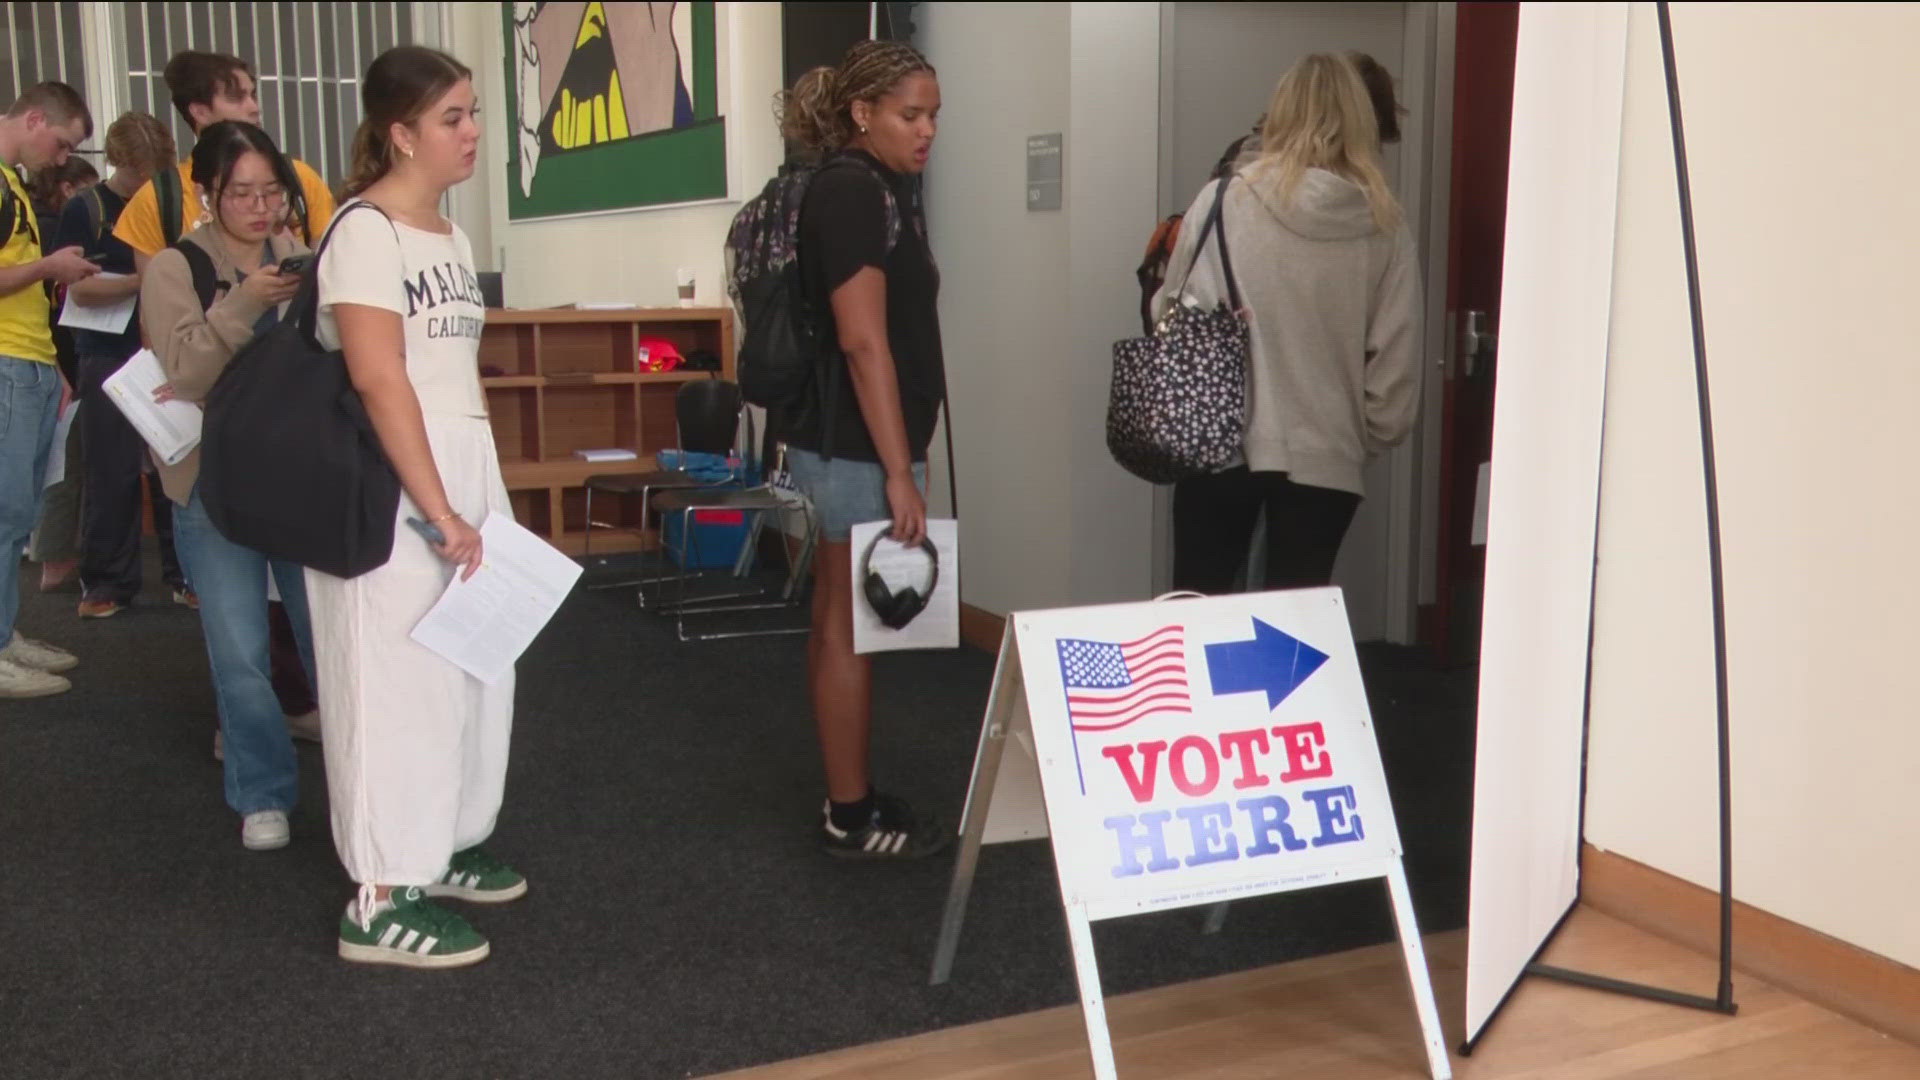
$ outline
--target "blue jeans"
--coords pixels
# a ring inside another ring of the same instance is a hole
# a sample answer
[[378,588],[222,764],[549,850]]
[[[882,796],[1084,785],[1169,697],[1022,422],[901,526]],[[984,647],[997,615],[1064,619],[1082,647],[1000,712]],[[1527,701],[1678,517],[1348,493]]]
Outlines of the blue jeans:
[[293,627],[300,657],[310,679],[314,678],[314,660],[303,568],[292,562],[270,559],[256,551],[231,542],[219,533],[207,516],[196,485],[188,503],[174,514],[175,541],[182,565],[197,595],[224,745],[224,782],[226,802],[239,814],[292,809],[298,796],[298,762],[270,676],[267,576],[271,572]]
[[55,365],[0,356],[0,646],[11,640],[19,607],[19,570],[25,545],[36,523],[43,496],[44,479],[58,416],[60,377]]
[[[886,475],[882,465],[839,457],[824,459],[819,453],[789,446],[786,459],[789,475],[813,505],[820,523],[821,539],[826,542],[844,543],[849,541],[851,529],[855,525],[893,518],[886,494]],[[924,497],[927,489],[926,463],[922,460],[911,465],[914,482]]]

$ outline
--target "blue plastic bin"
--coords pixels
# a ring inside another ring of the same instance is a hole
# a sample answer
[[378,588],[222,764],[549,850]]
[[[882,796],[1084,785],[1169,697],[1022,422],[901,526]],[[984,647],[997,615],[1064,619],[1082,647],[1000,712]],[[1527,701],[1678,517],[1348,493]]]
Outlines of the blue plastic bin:
[[683,545],[683,522],[686,515],[677,512],[663,515],[663,543],[675,564],[685,569],[730,568],[736,564],[749,535],[750,523],[745,510],[713,508],[691,510],[694,544]]

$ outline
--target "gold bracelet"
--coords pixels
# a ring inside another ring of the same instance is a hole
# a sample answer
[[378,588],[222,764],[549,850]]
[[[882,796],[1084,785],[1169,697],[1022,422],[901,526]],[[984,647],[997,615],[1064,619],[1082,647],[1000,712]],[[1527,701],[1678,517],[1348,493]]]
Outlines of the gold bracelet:
[[449,520],[459,518],[460,514],[456,511],[450,511],[448,514],[437,517],[430,518],[428,523],[437,524]]

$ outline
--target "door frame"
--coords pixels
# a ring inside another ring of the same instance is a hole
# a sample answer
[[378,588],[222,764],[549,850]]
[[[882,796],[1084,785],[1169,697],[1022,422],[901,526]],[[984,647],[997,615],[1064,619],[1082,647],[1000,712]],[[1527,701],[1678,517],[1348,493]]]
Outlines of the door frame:
[[[1418,642],[1420,607],[1437,599],[1441,483],[1440,464],[1444,380],[1454,346],[1447,305],[1454,58],[1457,5],[1451,2],[1411,2],[1406,4],[1399,88],[1408,115],[1403,126],[1401,172],[1396,192],[1423,253],[1422,266],[1425,293],[1422,361],[1425,366],[1419,422],[1411,439],[1388,454],[1388,490],[1375,495],[1387,501],[1387,529],[1385,641],[1408,645]],[[1162,217],[1183,210],[1193,193],[1173,191],[1173,103],[1176,3],[1160,4],[1160,88],[1158,201]],[[1153,590],[1156,595],[1169,591],[1172,577],[1172,490],[1156,485],[1153,497]]]

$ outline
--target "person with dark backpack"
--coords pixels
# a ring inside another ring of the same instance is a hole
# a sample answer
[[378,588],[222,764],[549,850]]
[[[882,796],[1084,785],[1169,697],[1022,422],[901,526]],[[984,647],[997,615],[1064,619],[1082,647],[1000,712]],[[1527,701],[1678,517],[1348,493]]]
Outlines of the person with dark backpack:
[[[149,261],[141,288],[142,327],[178,399],[204,401],[238,350],[277,322],[301,279],[279,267],[307,250],[287,227],[288,193],[298,179],[266,133],[242,121],[222,121],[205,129],[191,156],[193,179],[207,194],[213,218]],[[312,678],[312,651],[303,567],[228,541],[210,521],[199,484],[200,452],[197,448],[177,464],[160,466],[163,484],[175,507],[176,543],[197,593],[224,749],[223,772],[226,801],[242,818],[241,842],[249,851],[284,847],[290,839],[288,816],[298,797],[298,762],[271,678],[269,654],[268,576],[272,576],[292,623],[299,650]]]
[[782,129],[805,163],[818,166],[797,206],[792,238],[796,310],[810,342],[813,377],[802,390],[771,411],[787,446],[787,469],[819,514],[821,529],[809,646],[809,683],[828,787],[818,830],[827,853],[853,859],[910,859],[936,854],[953,836],[931,815],[915,814],[903,799],[876,791],[870,776],[871,672],[869,658],[854,653],[850,529],[858,523],[889,519],[893,540],[915,546],[926,536],[925,460],[946,390],[937,311],[938,274],[928,242],[917,187],[935,137],[940,98],[934,70],[919,52],[902,43],[870,41],[855,45],[838,66],[806,72],[783,100]]
[[[152,496],[154,526],[159,538],[162,573],[176,601],[191,606],[191,597],[172,542],[171,505],[159,488],[144,441],[105,393],[103,383],[142,347],[137,313],[119,335],[84,329],[74,330],[79,373],[74,387],[82,407],[76,422],[82,437],[86,495],[82,510],[79,614],[83,617],[108,617],[122,611],[142,589],[141,537],[143,499]],[[131,248],[111,234],[126,201],[159,171],[173,168],[175,145],[166,125],[148,113],[126,112],[109,125],[104,138],[106,160],[114,169],[103,183],[86,189],[65,204],[56,230],[56,243],[100,253],[104,274],[69,287],[68,301],[97,306],[114,304],[138,293],[141,281]]]

